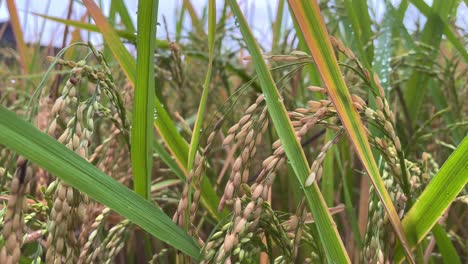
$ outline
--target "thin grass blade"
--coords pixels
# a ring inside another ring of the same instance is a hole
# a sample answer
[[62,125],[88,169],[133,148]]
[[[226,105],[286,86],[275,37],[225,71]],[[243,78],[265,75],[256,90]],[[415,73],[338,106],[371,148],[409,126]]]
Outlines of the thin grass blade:
[[[95,25],[79,21],[73,20],[64,19],[52,16],[45,15],[36,13],[32,13],[32,14],[46,19],[57,22],[67,25],[93,32],[100,32],[99,28]],[[126,30],[120,30],[114,28],[115,33],[120,37],[125,39],[131,42],[136,42],[136,36],[134,31]],[[156,39],[155,44],[155,48],[167,49],[169,48],[169,44],[167,40],[161,39]]]
[[183,0],[183,6],[188,12],[191,19],[192,25],[196,30],[198,34],[203,35],[205,34],[203,27],[203,25],[195,10],[195,9],[190,0]]
[[135,86],[136,74],[136,65],[135,61],[131,55],[125,47],[122,42],[105,17],[96,3],[92,0],[83,0],[83,2],[96,24],[100,31],[103,35],[105,41],[109,46],[114,56],[119,63],[128,79]]
[[192,135],[189,152],[188,165],[188,170],[191,170],[193,165],[198,148],[205,112],[208,95],[209,87],[211,80],[213,62],[214,46],[216,30],[216,4],[214,0],[210,0],[209,2],[208,19],[208,40],[209,56],[208,67],[204,82],[203,87],[202,95],[200,101],[196,119]]
[[432,228],[432,232],[436,241],[436,242],[438,249],[442,256],[443,263],[447,263],[460,264],[462,263],[456,249],[455,248],[446,231],[438,224],[437,224]]
[[[456,36],[456,35],[447,23],[447,22],[439,17],[440,18],[439,23],[441,23],[443,30],[444,33],[447,38],[457,50],[464,59],[466,61],[468,61],[468,53],[464,46]],[[432,8],[423,1],[421,0],[410,0],[411,3],[424,15],[428,18],[430,17],[433,12]]]
[[273,28],[272,49],[271,49],[273,53],[278,51],[280,44],[280,39],[282,35],[282,28],[284,12],[285,2],[284,0],[279,0],[277,1],[278,5],[276,15],[273,21]]
[[182,171],[178,164],[177,164],[171,155],[167,152],[162,143],[155,139],[153,147],[154,147],[154,152],[158,154],[160,159],[166,164],[179,179],[185,181],[185,175],[184,171]]
[[29,73],[29,67],[30,63],[27,54],[27,47],[24,41],[23,34],[18,14],[15,1],[13,0],[7,0],[6,2],[10,18],[10,20],[13,30],[16,42],[17,49],[20,57],[20,62],[24,73],[27,74]]
[[116,5],[115,6],[116,10],[117,10],[122,22],[127,30],[133,32],[137,31],[136,30],[130,15],[129,14],[128,10],[123,0],[113,0],[112,3]]
[[369,8],[366,0],[352,0],[353,8],[354,13],[355,13],[358,20],[360,32],[360,41],[366,54],[365,55],[368,61],[372,61],[374,56],[374,46],[372,40],[373,38],[372,25],[369,13]]
[[[370,38],[370,19],[368,13],[364,11],[368,11],[367,4],[359,3],[356,1],[348,0],[344,0],[345,8],[353,30],[355,39],[354,44],[358,51],[362,62],[367,68],[370,68],[370,61],[372,61],[373,51],[373,45]],[[368,42],[371,42],[368,49],[368,52],[365,52],[364,47]],[[361,11],[359,10],[363,5],[367,8]],[[369,21],[363,22],[367,17]],[[362,13],[367,13],[367,16],[365,15]]]
[[[208,96],[209,88],[211,80],[214,48],[216,24],[216,4],[214,0],[209,0],[208,27],[208,38],[209,58],[208,67],[203,86],[202,96],[201,97],[194,126],[191,140],[189,150],[187,169],[189,172],[193,169],[195,158],[197,154],[199,145],[200,137],[202,130],[202,126],[204,118]],[[207,178],[203,177],[203,180],[205,185],[209,182]],[[191,214],[187,213],[187,217]],[[187,224],[190,221],[186,221]],[[200,174],[199,177],[202,177]]]
[[[334,155],[326,155],[323,164],[323,175],[321,182],[321,188],[322,194],[327,205],[330,207],[334,205],[335,188],[335,175],[338,175],[335,171],[336,164]],[[325,133],[325,140],[324,144],[333,139],[333,133],[328,130]],[[331,153],[335,152],[336,146],[332,146],[330,150],[330,154]]]

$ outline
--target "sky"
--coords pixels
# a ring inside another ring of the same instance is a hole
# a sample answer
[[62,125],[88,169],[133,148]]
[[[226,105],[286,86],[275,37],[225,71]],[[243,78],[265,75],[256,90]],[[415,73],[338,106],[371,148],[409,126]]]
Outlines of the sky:
[[[50,21],[45,21],[45,27],[42,33],[40,31],[45,20],[31,13],[46,14],[50,16],[65,18],[67,13],[69,0],[16,0],[17,7],[20,15],[20,21],[22,25],[26,41],[31,42],[36,42],[40,40],[42,44],[47,45],[51,43],[60,46],[62,41],[64,25]],[[258,38],[267,42],[270,41],[271,31],[270,23],[272,15],[275,13],[277,0],[240,0],[241,6],[246,14],[249,23],[253,28],[254,33]],[[181,6],[183,0],[176,0],[174,1],[160,1],[158,22],[162,22],[164,15],[168,23],[170,37],[175,32],[176,8]],[[414,28],[416,20],[421,24],[425,24],[425,18],[421,16],[415,7],[410,5],[404,22],[409,29]],[[457,21],[457,25],[467,30],[468,26],[468,9],[463,0],[459,8]],[[375,12],[376,20],[382,20],[383,10],[382,0],[368,0],[369,5]],[[77,20],[85,13],[85,9],[79,1],[75,1],[72,19]],[[125,3],[136,24],[137,1],[124,0]],[[0,1],[0,21],[8,20],[9,16],[5,1]],[[207,0],[191,0],[199,15],[207,4]],[[110,0],[101,0],[103,6],[103,10],[109,10]],[[102,41],[98,34],[91,36],[91,41],[98,43]],[[166,32],[158,28],[158,37],[165,38]],[[190,23],[189,19],[185,19],[185,27],[190,29]],[[218,9],[222,8],[223,1],[217,0],[217,5]],[[395,5],[399,4],[400,0],[390,0]],[[291,25],[292,21],[286,20],[285,25]],[[430,4],[431,0],[425,0]]]

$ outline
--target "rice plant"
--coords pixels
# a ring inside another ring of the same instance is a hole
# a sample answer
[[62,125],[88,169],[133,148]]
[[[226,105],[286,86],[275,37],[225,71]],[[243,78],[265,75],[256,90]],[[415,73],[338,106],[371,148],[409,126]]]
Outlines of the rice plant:
[[[466,220],[468,168],[467,108],[463,98],[467,98],[466,28],[457,26],[456,20],[467,6],[459,1],[433,0],[431,6],[420,0],[404,1],[395,6],[389,1],[277,1],[271,4],[271,28],[268,40],[258,36],[256,27],[245,16],[255,3],[239,1],[180,1],[176,15],[158,20],[159,1],[139,1],[135,20],[123,0],[113,0],[106,8],[91,0],[69,1],[69,15],[77,3],[87,10],[82,20],[39,14],[26,14],[61,23],[75,32],[62,48],[41,47],[39,43],[25,43],[16,1],[6,0],[14,42],[0,47],[0,263],[403,263],[464,263],[468,261]],[[413,7],[428,21],[414,29],[405,18]],[[81,39],[81,32],[99,33],[102,43]],[[197,13],[197,5],[203,5],[203,13]],[[184,27],[186,18],[192,27]]]

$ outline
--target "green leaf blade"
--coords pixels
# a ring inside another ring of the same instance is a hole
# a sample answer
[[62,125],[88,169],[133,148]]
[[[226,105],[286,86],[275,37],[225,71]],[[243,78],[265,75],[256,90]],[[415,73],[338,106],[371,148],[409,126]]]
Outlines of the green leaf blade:
[[97,169],[78,155],[47,135],[42,133],[30,124],[19,118],[13,113],[0,106],[0,143],[17,152],[61,179],[73,187],[78,189],[93,199],[107,206],[161,240],[179,249],[196,260],[200,258],[199,248],[195,241],[177,226],[172,221],[168,216],[152,203],[144,199],[126,187]]
[[[431,230],[437,221],[468,182],[468,136],[466,136],[457,148],[447,160],[442,167],[422,193],[416,202],[403,219],[403,227],[408,237],[410,247],[416,246]],[[402,258],[401,246],[398,246],[395,255],[395,260],[400,262]]]
[[154,64],[153,60],[154,56],[154,45],[156,33],[156,28],[158,8],[158,1],[140,1],[138,5],[138,10],[139,14],[138,19],[137,54],[137,76],[135,84],[134,104],[132,134],[131,143],[131,155],[132,167],[134,175],[134,190],[148,200],[150,196],[150,184],[152,175],[153,153],[153,139],[154,135],[153,126],[154,99],[155,97]]

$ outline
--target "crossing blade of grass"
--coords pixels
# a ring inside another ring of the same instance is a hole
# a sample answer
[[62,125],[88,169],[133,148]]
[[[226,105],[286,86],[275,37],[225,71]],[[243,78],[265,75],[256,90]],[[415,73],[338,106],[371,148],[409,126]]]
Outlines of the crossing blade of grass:
[[397,213],[389,195],[380,176],[379,170],[372,154],[364,127],[358,114],[351,102],[350,94],[342,76],[330,42],[326,28],[317,3],[316,1],[305,1],[289,0],[289,4],[296,19],[299,25],[325,85],[328,91],[330,98],[333,103],[342,123],[345,128],[366,171],[369,176],[384,207],[389,217],[390,221],[399,240],[402,244],[408,259],[411,263],[415,263],[409,249],[407,240]]
[[170,153],[167,152],[162,143],[161,143],[156,139],[155,138],[153,148],[154,146],[154,152],[158,154],[160,159],[166,164],[179,179],[185,181],[185,174],[178,165],[173,158]]
[[[36,13],[31,13],[36,16],[38,16],[48,20],[53,21],[67,25],[82,29],[93,32],[100,32],[98,27],[95,25],[79,21],[73,20],[69,20],[57,17],[42,14]],[[114,29],[115,33],[120,37],[124,38],[128,40],[135,41],[136,39],[134,32],[126,30],[120,30]]]
[[216,29],[216,4],[214,0],[209,0],[208,20],[208,40],[209,56],[208,67],[204,82],[203,87],[202,95],[200,101],[196,119],[192,135],[189,152],[188,163],[188,168],[189,172],[192,168],[198,148],[204,117],[208,95],[209,87],[211,80],[213,61],[214,48]]
[[[310,64],[305,67],[305,74],[307,74],[309,79],[310,79],[310,85],[323,86],[322,82],[315,64]],[[304,37],[300,33],[296,33],[299,42],[298,46],[299,50],[300,50],[307,53],[308,51],[307,45],[306,45]],[[298,32],[300,31],[299,25],[298,25],[296,20],[290,9],[288,9],[293,21],[295,31]],[[317,92],[315,93],[314,94],[314,98],[319,99],[325,99],[325,96],[322,94]]]
[[283,0],[278,0],[278,5],[276,15],[272,23],[273,30],[272,47],[271,49],[273,53],[275,53],[279,51],[280,43],[280,39],[282,35],[282,28],[284,11],[285,1]]
[[38,165],[42,167],[68,184],[88,195],[93,199],[107,206],[131,221],[159,239],[171,245],[197,260],[200,258],[199,247],[193,239],[172,222],[168,216],[151,202],[144,199],[109,176],[100,171],[78,155],[20,118],[0,105],[0,144],[4,145]]
[[[95,25],[79,21],[73,20],[64,19],[52,16],[45,15],[36,13],[31,13],[34,15],[39,16],[48,20],[55,21],[67,25],[93,32],[100,32],[99,28]],[[130,30],[122,30],[114,29],[114,31],[118,36],[127,40],[131,42],[136,42],[135,32]],[[156,39],[155,43],[155,47],[165,49],[169,49],[169,44],[167,40],[160,39]]]
[[[359,53],[361,62],[363,63],[366,68],[370,68],[370,62],[372,61],[373,51],[373,45],[371,41],[371,35],[370,20],[369,16],[367,12],[368,8],[366,3],[360,0],[358,1],[344,0],[345,8],[353,30],[355,39],[354,43]],[[364,49],[364,46],[369,42],[371,43],[368,48],[367,53]],[[360,10],[361,8],[365,8],[364,10]]]
[[[433,3],[433,8],[428,7],[430,12],[425,14],[428,19],[421,34],[421,42],[428,45],[434,49],[430,54],[430,59],[427,63],[427,67],[431,68],[436,60],[437,55],[442,38],[443,32],[446,25],[445,20],[451,13],[451,9],[454,9],[456,5],[454,0],[435,0]],[[430,82],[431,78],[427,72],[414,71],[412,75],[405,86],[405,96],[410,116],[413,124],[415,125],[424,101],[426,91],[428,86],[435,85]],[[423,1],[412,1],[412,3],[419,7],[421,11],[426,9],[421,7]]]
[[[335,183],[334,181],[336,173],[335,172],[336,163],[335,163],[333,155],[326,155],[323,164],[323,173],[324,177],[322,177],[321,184],[321,188],[322,194],[327,205],[330,207],[334,205],[335,188]],[[324,144],[333,139],[333,133],[327,129],[324,139],[325,139]],[[331,146],[330,153],[334,152],[337,146]]]
[[[431,230],[437,221],[468,182],[468,137],[465,137],[457,148],[443,165],[439,172],[434,177],[409,211],[403,220],[403,227],[408,236],[410,248],[412,248],[422,241]],[[401,246],[397,246],[394,259],[401,263],[403,257]]]
[[128,12],[128,10],[123,0],[113,0],[112,3],[113,4],[115,5],[115,9],[116,9],[126,29],[132,32],[135,32],[136,30],[132,20]]
[[124,73],[130,82],[135,86],[136,74],[136,65],[135,61],[123,44],[120,39],[111,26],[108,22],[106,18],[102,13],[100,9],[97,5],[93,0],[83,0],[83,2],[102,34],[105,41],[109,46],[114,56],[121,66]]
[[159,100],[157,96],[155,96],[154,124],[158,130],[159,134],[163,139],[169,151],[173,156],[176,162],[184,172],[187,175],[187,164],[188,150],[189,150],[187,141],[180,135],[171,118],[165,109],[163,104]]
[[235,16],[245,42],[249,50],[266,102],[270,116],[283,146],[290,165],[294,171],[298,184],[306,199],[316,223],[320,238],[326,253],[327,258],[330,263],[349,263],[350,261],[341,239],[336,228],[336,225],[328,211],[327,207],[316,182],[309,187],[305,187],[305,182],[310,173],[310,168],[308,164],[302,148],[295,135],[291,122],[288,117],[286,109],[281,99],[278,90],[266,65],[262,55],[243,14],[235,0],[228,1]]
[[[115,32],[109,24],[99,8],[92,0],[84,0],[83,2],[94,20],[110,49],[121,66],[129,81],[134,85],[136,80],[136,63]],[[155,95],[154,104],[155,108],[154,113],[154,124],[160,135],[179,166],[184,173],[187,174],[188,150],[188,144],[182,136],[178,133],[174,123],[167,112],[164,106]],[[217,212],[217,205],[219,198],[216,194],[210,182],[203,179],[202,186],[202,202],[206,205],[212,206],[208,210],[218,221],[220,216]]]
[[[390,4],[386,5],[386,13],[383,24],[383,30],[385,30],[386,24],[390,24],[393,29],[393,35],[399,35],[403,41],[403,45],[406,49],[418,51],[418,50],[422,49],[420,46],[416,45],[415,41],[408,32],[403,23],[404,15],[409,4],[408,1],[402,1],[398,9],[396,9]],[[435,106],[438,111],[445,109],[449,106],[446,96],[443,95],[443,89],[440,89],[438,84],[433,82],[428,85]],[[443,116],[447,124],[452,124],[457,122],[455,111],[446,111]],[[451,130],[452,138],[455,145],[458,145],[462,140],[464,136],[462,131],[455,129],[456,130]],[[384,83],[384,78],[387,78],[387,82],[389,82],[390,78],[380,74],[384,72],[379,71],[376,67],[380,67],[377,63],[374,67],[379,75],[383,88],[389,87]],[[407,126],[409,127],[409,133],[412,134],[411,122],[407,122]],[[384,35],[388,35],[385,32],[379,36],[377,41],[385,37]],[[409,114],[405,114],[407,120],[411,120]],[[416,87],[423,87],[418,82]],[[380,44],[377,44],[377,49],[379,49]],[[389,66],[385,66],[382,70]],[[390,43],[388,41],[383,43]],[[381,61],[385,63],[385,60]],[[408,87],[412,87],[409,84]]]
[[178,43],[180,42],[182,35],[182,31],[185,19],[184,20],[185,16],[186,8],[182,6],[181,8],[176,11],[177,15],[177,20],[175,30],[175,42]]
[[[468,62],[468,53],[464,46],[453,31],[449,26],[446,21],[439,17],[439,19],[438,23],[443,27],[443,31],[445,35],[447,38],[457,50],[464,59],[466,63],[467,60]],[[410,2],[416,6],[421,13],[429,19],[429,17],[434,14],[432,13],[434,12],[430,6],[426,4],[423,0],[410,0]],[[442,5],[447,5],[447,1],[441,1]]]
[[[208,21],[208,40],[209,58],[208,67],[203,86],[202,96],[201,97],[194,126],[191,140],[189,150],[187,169],[189,171],[191,171],[194,165],[194,161],[199,148],[200,135],[202,131],[202,126],[204,118],[206,107],[208,95],[212,72],[213,59],[216,25],[216,5],[215,0],[209,0]],[[188,229],[189,219],[189,212],[190,208],[187,207],[186,221],[185,222]],[[205,182],[208,180],[204,177]],[[198,176],[202,178],[202,175]],[[191,203],[191,200],[188,201]]]
[[[172,121],[171,120],[166,111],[162,112],[155,111],[155,123],[160,134],[164,133],[163,139],[165,140],[166,145],[173,146],[168,148],[175,160],[175,161],[186,177],[187,173],[188,155],[188,144],[182,137],[174,135],[179,135],[175,127],[166,122],[166,120]],[[225,215],[225,212],[218,212],[217,208],[219,203],[219,198],[208,178],[204,177],[201,183],[201,201],[212,217],[218,221]],[[173,164],[168,164],[166,165],[170,166]]]
[[386,11],[381,26],[380,33],[376,39],[375,55],[374,59],[372,63],[374,72],[379,76],[380,82],[385,91],[385,94],[388,99],[390,90],[391,72],[391,59],[393,52],[394,47],[393,46],[392,35],[396,24],[394,14],[391,9],[392,7],[390,3],[386,3],[385,6]]
[[152,193],[153,192],[164,190],[170,187],[175,185],[180,184],[181,181],[176,179],[170,179],[168,180],[163,180],[163,181],[152,184],[151,189]]
[[343,192],[343,196],[345,203],[345,209],[347,213],[356,244],[358,249],[361,250],[363,245],[362,238],[359,229],[358,221],[357,219],[356,202],[352,200],[352,188],[353,184],[349,182],[353,180],[353,169],[348,166],[345,167],[341,164],[346,164],[345,160],[350,160],[351,153],[350,153],[347,142],[342,142],[339,146],[335,146],[334,149],[330,150],[335,158],[334,163],[338,175],[341,175]]
[[149,198],[153,159],[153,139],[154,135],[153,126],[153,115],[155,94],[154,67],[154,45],[156,33],[156,26],[159,0],[150,0],[148,1],[139,1],[138,6],[138,20],[137,53],[137,76],[135,84],[132,134],[131,141],[131,158],[134,177],[134,191],[147,199]]
[[196,30],[199,35],[205,35],[204,28],[203,30],[203,25],[195,10],[195,9],[190,0],[183,0],[183,6],[188,12],[191,19],[192,25]]
[[353,6],[353,10],[358,20],[360,32],[360,44],[365,46],[363,48],[365,52],[366,59],[369,61],[373,61],[374,51],[374,47],[372,37],[373,33],[371,27],[372,26],[370,17],[369,12],[369,8],[366,0],[352,0]]
[[[447,108],[449,105],[443,91],[440,87],[427,73],[421,72],[414,72],[406,86],[406,99],[411,118],[414,123],[414,119],[419,113],[420,105],[424,102],[421,100],[425,97],[421,95],[428,89],[430,92],[437,110],[441,110]],[[428,6],[424,2],[418,1],[412,1],[422,12],[427,12],[428,21],[425,26],[421,40],[421,42],[431,46],[436,50],[438,50],[442,39],[443,23],[442,24],[440,16],[447,17],[451,15],[451,8],[454,9],[456,5],[454,1],[440,1],[434,2],[434,8],[436,8],[437,14]],[[453,111],[447,111],[443,116],[448,125],[457,122],[456,116]],[[454,143],[459,144],[462,140],[464,136],[462,132],[458,130],[452,130],[451,132]],[[407,38],[407,43],[408,41],[413,49],[421,49],[412,41],[415,41],[411,38]],[[428,66],[432,66],[433,62],[429,62]],[[431,55],[436,59],[437,54]],[[421,89],[421,87],[428,87],[425,89]]]
[[14,34],[17,48],[20,57],[20,61],[24,74],[28,74],[30,65],[28,57],[26,53],[27,51],[27,47],[24,41],[23,34],[17,10],[15,0],[7,0],[6,2],[10,18],[10,20]]
[[442,256],[443,263],[447,263],[460,264],[462,263],[456,249],[455,248],[447,234],[447,232],[438,224],[437,224],[432,228],[432,232],[436,241],[436,242],[438,249]]

